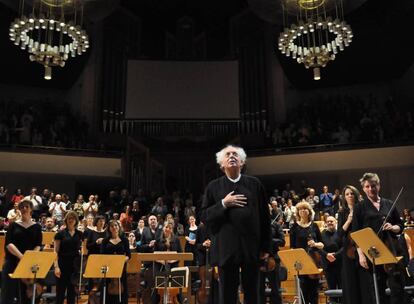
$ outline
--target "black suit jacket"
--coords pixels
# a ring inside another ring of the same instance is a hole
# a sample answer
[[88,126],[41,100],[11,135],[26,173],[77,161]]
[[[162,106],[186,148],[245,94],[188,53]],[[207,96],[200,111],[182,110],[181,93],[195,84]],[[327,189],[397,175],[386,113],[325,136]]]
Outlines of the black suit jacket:
[[[211,264],[221,266],[230,260],[242,263],[248,263],[258,261],[260,252],[270,252],[271,242],[271,231],[269,211],[264,188],[259,180],[253,176],[242,175],[238,182],[234,183],[224,176],[210,182],[206,188],[202,208],[203,216],[205,220],[212,237],[211,258]],[[225,208],[222,204],[222,200],[230,191],[235,191],[235,194],[244,194],[247,198],[247,205],[244,207]]]

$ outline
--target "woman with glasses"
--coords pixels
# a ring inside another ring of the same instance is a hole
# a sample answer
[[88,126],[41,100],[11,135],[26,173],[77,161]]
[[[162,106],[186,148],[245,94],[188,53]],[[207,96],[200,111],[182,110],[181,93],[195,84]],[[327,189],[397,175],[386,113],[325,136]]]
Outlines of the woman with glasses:
[[129,247],[131,251],[132,252],[136,252],[137,245],[136,238],[134,232],[130,232],[128,235]]
[[[22,303],[29,303],[30,300],[27,296],[25,286],[18,280],[10,278],[9,274],[13,273],[18,263],[23,256],[26,250],[34,250],[39,251],[42,243],[42,235],[41,226],[32,220],[33,204],[30,200],[25,200],[25,199],[19,202],[18,208],[21,214],[21,218],[10,224],[5,240],[5,259],[1,276],[2,280],[1,289],[1,303],[13,303],[15,297],[19,298]],[[20,294],[17,293],[20,289]]]

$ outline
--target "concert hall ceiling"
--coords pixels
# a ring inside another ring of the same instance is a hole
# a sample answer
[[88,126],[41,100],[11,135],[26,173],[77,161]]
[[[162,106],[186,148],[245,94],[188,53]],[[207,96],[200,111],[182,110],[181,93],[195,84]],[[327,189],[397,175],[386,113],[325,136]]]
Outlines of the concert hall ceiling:
[[[414,35],[412,35],[414,15],[414,0],[344,0],[347,22],[352,28],[354,35],[353,43],[337,56],[336,60],[330,63],[322,71],[322,81],[314,81],[311,72],[278,52],[276,46],[273,51],[279,60],[286,75],[293,86],[300,88],[322,87],[390,80],[401,77],[414,62],[411,45],[414,41]],[[118,6],[141,19],[141,46],[142,58],[163,60],[165,52],[165,37],[167,32],[175,36],[178,21],[184,17],[189,17],[194,24],[194,36],[205,35],[206,43],[206,60],[233,59],[230,50],[230,22],[234,17],[245,13],[249,9],[252,22],[262,21],[267,22],[274,33],[274,45],[276,45],[279,32],[282,28],[280,0],[103,0],[86,0],[88,6],[89,22],[94,22],[107,16]],[[15,7],[18,0],[0,0],[0,53],[2,57],[1,64],[0,83],[32,84],[36,86],[68,88],[79,76],[90,54],[72,59],[64,69],[56,69],[53,80],[48,82],[42,79],[42,67],[30,62],[26,55],[8,40],[8,26],[16,16]]]

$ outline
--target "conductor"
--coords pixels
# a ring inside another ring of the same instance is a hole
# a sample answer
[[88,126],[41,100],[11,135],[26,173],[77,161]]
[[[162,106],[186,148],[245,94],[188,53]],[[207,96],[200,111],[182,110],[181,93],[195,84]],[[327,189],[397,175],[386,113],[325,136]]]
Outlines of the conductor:
[[225,175],[212,181],[207,185],[202,206],[202,210],[206,223],[212,234],[211,245],[211,264],[219,267],[220,304],[235,304],[237,300],[239,281],[239,274],[241,269],[241,282],[246,304],[258,304],[259,286],[259,267],[260,261],[265,259],[269,256],[271,240],[271,226],[265,191],[260,181],[254,177],[241,174],[241,170],[246,160],[246,154],[243,148],[230,145],[224,148],[216,154],[216,160]]

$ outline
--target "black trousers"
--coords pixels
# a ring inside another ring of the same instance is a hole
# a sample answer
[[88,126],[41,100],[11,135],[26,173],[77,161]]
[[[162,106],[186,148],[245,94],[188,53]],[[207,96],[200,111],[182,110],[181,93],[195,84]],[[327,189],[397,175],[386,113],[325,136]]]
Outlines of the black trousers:
[[306,275],[302,275],[304,276],[299,276],[300,281],[300,285],[304,299],[304,303],[309,304],[307,303],[314,304],[318,304],[318,297],[319,279],[313,279]]
[[[380,300],[380,304],[397,304],[408,303],[404,292],[405,280],[403,267],[399,264],[394,264],[387,266],[387,271],[385,271],[384,266],[377,266],[376,268],[377,282]],[[374,283],[372,273],[373,269],[372,264],[368,263],[370,267],[369,271],[359,266],[359,271],[362,300],[361,302],[365,304],[375,304],[375,298]],[[385,289],[387,288],[387,284],[391,291],[391,296],[386,296]]]
[[342,300],[342,304],[362,304],[361,300],[361,296],[358,272],[359,267],[357,263],[358,263],[358,257],[354,258],[350,258],[345,253],[342,257],[342,263],[341,280],[343,293]]
[[61,256],[58,260],[59,267],[61,271],[61,275],[60,278],[57,278],[56,285],[56,304],[64,304],[65,295],[66,293],[67,304],[74,304],[76,299],[75,287],[72,281],[73,276],[75,271],[74,263],[75,257],[69,257],[61,258]]
[[260,287],[259,296],[259,302],[257,303],[265,303],[265,279],[268,278],[270,287],[271,288],[270,301],[271,304],[280,304],[282,303],[282,299],[279,290],[280,289],[279,270],[280,265],[278,263],[274,271],[266,272],[260,272],[259,277],[260,275],[260,282],[259,289]]
[[233,264],[232,261],[228,261],[225,265],[219,268],[219,276],[220,304],[236,304],[238,297],[238,289],[240,282],[240,277],[243,290],[245,302],[247,304],[257,304],[259,300],[259,266],[257,262],[249,263]]
[[[325,272],[325,276],[327,281],[328,288],[331,289],[341,289],[342,286],[341,281],[341,262],[342,261],[338,260],[332,263],[328,262]],[[340,298],[330,298],[336,302],[340,302]]]

